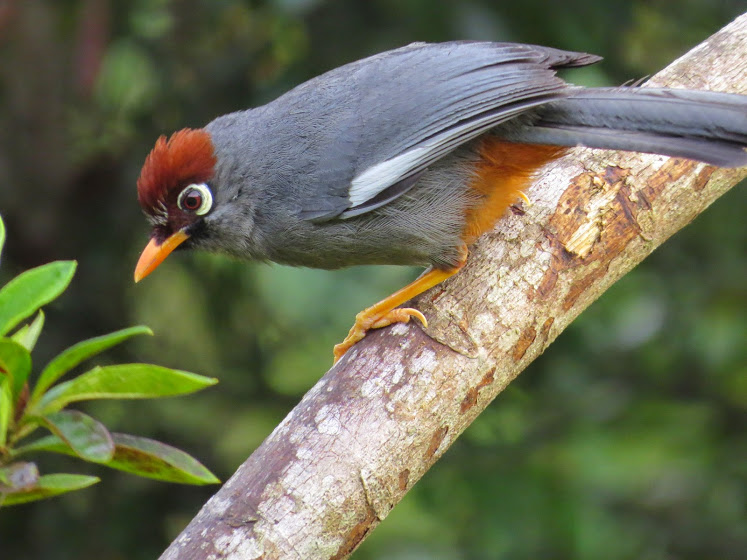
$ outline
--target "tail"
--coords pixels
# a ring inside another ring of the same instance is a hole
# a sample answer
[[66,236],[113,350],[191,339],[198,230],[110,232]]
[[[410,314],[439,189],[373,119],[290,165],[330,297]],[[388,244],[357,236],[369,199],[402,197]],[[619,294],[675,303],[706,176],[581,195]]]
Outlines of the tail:
[[747,96],[703,91],[625,87],[579,89],[569,97],[543,105],[536,110],[537,120],[530,126],[512,129],[506,128],[499,132],[505,139],[515,142],[564,146],[575,146],[643,152],[693,159],[722,167],[738,167],[747,165]]

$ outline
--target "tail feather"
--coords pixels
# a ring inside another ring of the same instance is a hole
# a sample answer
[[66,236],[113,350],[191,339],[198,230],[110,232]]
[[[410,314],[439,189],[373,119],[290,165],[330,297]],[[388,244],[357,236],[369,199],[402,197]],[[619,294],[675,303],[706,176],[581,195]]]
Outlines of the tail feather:
[[528,143],[626,150],[689,158],[724,167],[737,167],[747,165],[747,96],[701,91],[624,87],[579,89],[567,98],[551,102],[536,109],[533,125],[499,131],[508,140]]

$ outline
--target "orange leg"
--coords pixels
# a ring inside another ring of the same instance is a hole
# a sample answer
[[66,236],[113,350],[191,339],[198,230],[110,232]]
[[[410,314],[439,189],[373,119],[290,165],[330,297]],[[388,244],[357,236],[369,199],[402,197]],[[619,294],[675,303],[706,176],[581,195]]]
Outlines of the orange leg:
[[414,281],[391,295],[357,314],[355,322],[344,341],[334,347],[334,364],[338,361],[353,345],[364,338],[368,330],[381,328],[397,322],[408,323],[411,317],[415,317],[427,328],[427,319],[418,309],[398,307],[416,296],[437,285],[458,272],[466,262],[468,252],[466,246],[463,246],[463,257],[458,266],[448,270],[430,269]]
[[384,327],[396,322],[407,322],[414,316],[427,327],[427,321],[419,310],[397,307],[455,274],[463,267],[467,257],[467,246],[492,227],[518,197],[530,203],[523,190],[530,184],[532,177],[539,168],[566,153],[567,149],[554,146],[530,145],[506,142],[496,137],[487,136],[480,148],[480,160],[475,170],[475,178],[469,185],[481,199],[481,203],[468,211],[465,217],[465,227],[462,233],[463,247],[463,258],[459,265],[449,270],[431,269],[410,284],[381,301],[358,314],[354,325],[343,342],[334,347],[335,363],[350,348],[364,337],[368,329]]

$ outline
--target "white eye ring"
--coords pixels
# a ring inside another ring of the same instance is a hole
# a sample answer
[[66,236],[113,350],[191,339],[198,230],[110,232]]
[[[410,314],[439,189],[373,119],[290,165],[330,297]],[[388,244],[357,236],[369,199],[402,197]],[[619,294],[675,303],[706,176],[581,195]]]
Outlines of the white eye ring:
[[177,202],[178,206],[181,210],[201,216],[209,212],[212,206],[213,202],[212,194],[209,188],[205,183],[199,184],[191,184],[184,189],[179,195]]

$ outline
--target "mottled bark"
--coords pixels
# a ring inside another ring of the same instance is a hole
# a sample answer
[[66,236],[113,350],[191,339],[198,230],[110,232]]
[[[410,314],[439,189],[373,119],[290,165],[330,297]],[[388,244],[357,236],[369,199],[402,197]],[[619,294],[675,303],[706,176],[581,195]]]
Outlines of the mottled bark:
[[[551,343],[580,312],[675,232],[689,223],[713,201],[747,175],[747,169],[723,170],[690,161],[654,156],[579,149],[546,169],[528,193],[534,204],[524,212],[512,212],[474,246],[467,267],[453,279],[423,295],[416,303],[432,323],[426,333],[416,324],[394,326],[371,334],[326,374],[202,510],[164,554],[165,559],[260,558],[345,559],[497,394]],[[649,84],[747,93],[747,18],[746,14],[656,76]]]

